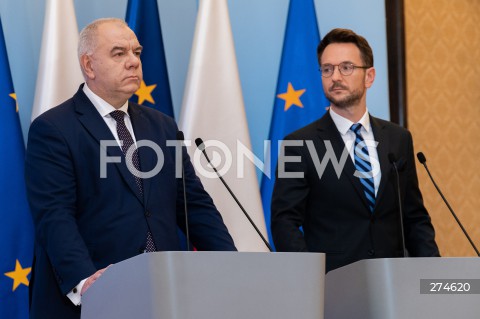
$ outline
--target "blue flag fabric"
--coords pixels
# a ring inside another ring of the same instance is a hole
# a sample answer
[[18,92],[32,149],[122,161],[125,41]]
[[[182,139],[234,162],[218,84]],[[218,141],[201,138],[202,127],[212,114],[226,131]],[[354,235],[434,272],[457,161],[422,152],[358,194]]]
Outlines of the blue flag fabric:
[[[316,49],[320,40],[314,4],[313,0],[291,0],[290,2],[279,74],[270,131],[271,150],[265,155],[270,157],[272,168],[277,164],[279,147],[277,143],[287,135],[319,118],[325,113],[329,103],[323,92],[320,72],[316,54]],[[271,177],[263,176],[261,187],[262,201],[270,242],[273,243],[270,226],[271,220],[270,207],[275,178],[273,171]]]
[[143,47],[143,51],[141,56],[143,67],[143,80],[140,88],[131,99],[134,102],[157,109],[170,116],[174,117],[172,101],[163,42],[158,8],[157,4],[157,0],[129,0],[127,6],[126,21],[129,26],[135,33],[140,43]]
[[2,150],[0,154],[0,318],[18,319],[28,318],[29,305],[28,298],[28,289],[33,253],[33,227],[26,197],[24,178],[24,162],[25,148],[21,130],[15,94],[13,88],[3,33],[0,19],[0,140],[2,144]]

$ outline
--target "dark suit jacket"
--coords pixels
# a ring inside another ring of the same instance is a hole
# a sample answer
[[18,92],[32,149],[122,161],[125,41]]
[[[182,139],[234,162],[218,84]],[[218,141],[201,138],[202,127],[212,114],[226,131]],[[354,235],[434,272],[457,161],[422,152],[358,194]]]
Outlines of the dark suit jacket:
[[[30,287],[31,291],[31,318],[80,318],[80,307],[75,307],[66,296],[74,286],[100,269],[142,253],[145,247],[147,232],[150,228],[157,250],[180,250],[177,227],[185,227],[182,178],[175,178],[175,147],[166,147],[166,140],[176,140],[177,126],[172,119],[153,109],[129,103],[129,112],[137,141],[148,140],[157,144],[163,152],[164,162],[161,171],[153,177],[143,180],[144,195],[141,199],[133,176],[127,168],[124,155],[118,146],[107,147],[106,155],[121,158],[121,163],[106,163],[106,178],[101,178],[101,153],[100,140],[115,140],[105,122],[82,90],[83,84],[73,98],[39,116],[32,124],[30,128],[26,161],[26,175],[27,191],[35,226],[35,259]],[[191,239],[198,250],[235,250],[235,246],[219,214],[195,173],[185,148],[183,150],[190,231]],[[148,147],[139,147],[141,170],[145,172],[151,171],[157,164],[157,156],[154,150]]]
[[[358,178],[352,175],[356,169],[349,155],[339,177],[330,161],[320,178],[315,167],[312,155],[305,142],[301,147],[286,147],[285,156],[301,156],[300,162],[293,162],[291,157],[284,167],[286,172],[304,172],[304,178],[277,178],[272,196],[272,234],[277,251],[305,251],[326,253],[326,270],[328,271],[362,259],[394,257],[403,256],[401,237],[395,176],[388,158],[389,153],[393,153],[400,167],[400,184],[402,197],[406,248],[411,256],[440,256],[434,237],[434,230],[429,216],[424,206],[417,179],[411,134],[406,129],[378,118],[370,117],[375,139],[378,143],[377,150],[382,173],[373,214],[370,212],[362,186]],[[319,160],[323,161],[327,148],[325,142],[331,142],[336,158],[340,159],[345,145],[328,111],[321,119],[287,136],[286,140],[312,141]],[[298,227],[303,227],[303,233]]]

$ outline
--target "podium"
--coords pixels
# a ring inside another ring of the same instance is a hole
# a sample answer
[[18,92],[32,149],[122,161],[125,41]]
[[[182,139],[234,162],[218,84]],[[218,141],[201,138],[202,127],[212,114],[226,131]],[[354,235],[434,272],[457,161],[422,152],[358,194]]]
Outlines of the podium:
[[258,253],[236,252],[157,252],[140,255],[111,266],[105,272],[82,297],[82,319],[133,319],[188,319],[192,318],[199,319],[273,318],[320,319],[324,317],[324,299],[325,255],[317,253]]
[[326,275],[325,284],[325,319],[361,318],[376,319],[433,318],[439,319],[446,318],[480,318],[480,258],[392,258],[388,259],[379,259],[363,260],[332,271]]

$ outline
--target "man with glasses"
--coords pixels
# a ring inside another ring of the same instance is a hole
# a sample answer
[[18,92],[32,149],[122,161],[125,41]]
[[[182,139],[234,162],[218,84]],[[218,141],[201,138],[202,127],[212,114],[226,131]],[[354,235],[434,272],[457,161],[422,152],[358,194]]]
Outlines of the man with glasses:
[[[439,251],[434,239],[435,234],[429,215],[423,204],[415,167],[412,138],[409,131],[397,125],[371,116],[368,111],[366,99],[367,89],[371,87],[375,78],[375,71],[372,50],[366,39],[347,29],[334,29],[323,38],[317,49],[324,93],[331,103],[328,111],[322,118],[287,136],[281,151],[272,201],[272,233],[277,251],[320,252],[326,253],[326,271],[332,270],[362,259],[400,257],[405,256],[404,245],[409,256],[439,256]],[[400,221],[396,175],[391,160],[398,167],[403,217]]]

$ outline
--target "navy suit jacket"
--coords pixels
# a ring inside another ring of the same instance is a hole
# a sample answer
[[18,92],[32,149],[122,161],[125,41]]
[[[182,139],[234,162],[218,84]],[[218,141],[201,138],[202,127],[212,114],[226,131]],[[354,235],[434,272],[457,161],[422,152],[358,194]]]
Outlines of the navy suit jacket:
[[[363,188],[358,178],[354,176],[355,166],[349,155],[343,168],[337,172],[330,161],[321,175],[316,171],[321,165],[315,165],[316,155],[321,162],[327,151],[326,143],[330,143],[337,159],[341,158],[345,145],[342,138],[328,111],[322,118],[286,137],[286,140],[303,140],[303,147],[291,146],[285,148],[285,156],[300,156],[300,161],[296,162],[290,159],[285,166],[285,172],[304,172],[304,178],[277,178],[274,188],[272,200],[272,234],[277,251],[305,251],[326,253],[326,270],[328,271],[362,259],[396,257],[403,256],[400,226],[397,191],[394,172],[387,156],[391,152],[397,159],[404,215],[403,219],[406,247],[411,256],[439,256],[439,251],[434,239],[434,230],[429,216],[423,204],[422,196],[419,189],[414,159],[412,138],[410,132],[395,124],[369,116],[375,139],[378,143],[377,150],[382,175],[376,198],[375,211],[371,213]],[[305,141],[309,141],[314,146],[309,148]]]
[[[144,252],[147,230],[151,231],[157,250],[181,250],[176,226],[185,229],[185,223],[182,179],[175,176],[175,147],[166,145],[168,140],[176,140],[177,127],[173,119],[153,109],[129,103],[129,113],[137,142],[147,140],[157,144],[163,152],[161,157],[152,147],[138,147],[141,171],[149,172],[164,161],[160,172],[154,176],[143,180],[144,194],[141,198],[132,173],[127,168],[124,155],[118,145],[101,148],[101,140],[115,141],[114,137],[99,113],[84,93],[83,84],[73,98],[39,116],[30,127],[26,160],[26,176],[27,192],[35,227],[35,258],[30,286],[31,300],[30,318],[80,318],[80,307],[75,307],[66,296],[81,280],[88,277],[100,269]],[[233,241],[212,201],[196,175],[185,148],[183,147],[190,236],[193,243],[198,250],[236,250]],[[122,161],[101,164],[102,154],[110,159]],[[101,179],[102,168],[107,177]]]

